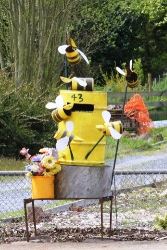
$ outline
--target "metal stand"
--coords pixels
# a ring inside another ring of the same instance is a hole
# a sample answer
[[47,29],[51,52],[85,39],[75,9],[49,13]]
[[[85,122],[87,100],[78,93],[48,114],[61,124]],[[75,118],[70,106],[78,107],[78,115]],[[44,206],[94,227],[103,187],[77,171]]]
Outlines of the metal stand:
[[[32,207],[33,218],[34,232],[35,236],[37,236],[36,222],[35,207],[34,202],[35,204],[35,200],[64,200],[64,198],[60,199],[50,198],[43,199],[45,198],[37,199],[27,198],[29,199],[24,199],[24,208],[25,218],[26,234],[26,238],[28,243],[30,239],[29,225],[27,211],[27,204],[31,203]],[[110,201],[110,228],[109,226],[110,233],[111,235],[112,225],[112,212],[113,196],[108,196],[110,197],[94,198],[90,198],[93,199],[98,199],[100,201],[101,215],[101,239],[103,239],[104,232],[103,219],[103,205],[105,201]],[[81,199],[91,199],[89,198],[78,198],[78,200]],[[68,200],[72,199],[74,198],[68,198]]]

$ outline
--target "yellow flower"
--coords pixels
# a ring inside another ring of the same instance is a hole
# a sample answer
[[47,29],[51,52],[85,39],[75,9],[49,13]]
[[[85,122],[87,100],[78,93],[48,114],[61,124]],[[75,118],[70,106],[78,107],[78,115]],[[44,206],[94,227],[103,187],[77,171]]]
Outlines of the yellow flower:
[[48,171],[44,171],[43,174],[45,176],[49,176],[53,175],[50,171],[46,172]]
[[56,174],[61,171],[61,165],[57,163],[55,167],[56,168],[51,169],[50,172],[52,175]]
[[27,172],[29,173],[26,173],[26,177],[28,178],[32,177],[32,173],[31,172]]
[[57,162],[53,156],[45,156],[42,160],[41,162],[43,166],[47,169],[52,169],[56,167],[56,164]]

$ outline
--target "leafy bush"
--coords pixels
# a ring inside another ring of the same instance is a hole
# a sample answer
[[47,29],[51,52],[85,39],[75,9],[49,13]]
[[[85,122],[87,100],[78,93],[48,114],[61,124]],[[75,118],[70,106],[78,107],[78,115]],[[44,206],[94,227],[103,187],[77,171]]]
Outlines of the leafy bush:
[[50,112],[46,110],[45,105],[49,100],[55,100],[56,91],[52,94],[48,94],[47,91],[42,93],[32,84],[24,84],[16,88],[13,82],[7,79],[3,76],[0,76],[0,155],[9,156],[17,156],[20,148],[24,147],[31,147],[32,151],[35,151],[42,146],[49,146],[54,143],[54,140],[52,139],[55,128],[54,123],[51,118]]
[[[102,75],[106,84],[106,89],[107,91],[118,92],[123,92],[125,91],[126,81],[125,77],[120,75],[119,73],[116,73],[115,77],[112,73],[110,76],[106,73],[103,73],[102,71]],[[140,58],[135,60],[134,59],[133,66],[133,70],[137,73],[138,77],[138,86],[133,90],[137,91],[141,91],[145,88],[141,85],[144,83],[144,74],[141,60]],[[124,71],[125,68],[125,62],[121,67]],[[133,91],[132,89],[128,88],[128,91]]]

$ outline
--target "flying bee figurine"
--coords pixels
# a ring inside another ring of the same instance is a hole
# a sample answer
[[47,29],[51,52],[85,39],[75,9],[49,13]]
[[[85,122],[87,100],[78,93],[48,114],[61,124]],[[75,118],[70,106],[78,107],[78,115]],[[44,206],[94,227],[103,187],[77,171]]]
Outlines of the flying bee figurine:
[[94,85],[94,79],[92,78],[81,78],[75,77],[69,78],[61,76],[60,77],[60,78],[66,85],[67,83],[67,87],[72,90],[90,91],[93,91]]
[[59,46],[58,48],[58,52],[63,55],[66,55],[67,59],[67,60],[69,63],[74,65],[79,63],[80,62],[82,58],[86,61],[87,64],[89,64],[88,58],[87,57],[82,51],[78,49],[76,44],[72,38],[69,38],[67,43],[69,44]]
[[123,131],[123,126],[121,122],[122,121],[118,121],[110,122],[111,115],[108,111],[104,111],[103,110],[102,115],[104,121],[104,125],[96,125],[96,128],[101,131],[102,131],[104,135],[108,136],[112,136],[113,139],[119,140],[121,138]]
[[126,77],[127,82],[127,86],[130,88],[135,88],[138,84],[137,78],[138,78],[136,73],[133,70],[132,60],[131,59],[129,65],[126,66],[126,71],[123,71],[121,68],[117,67],[116,68],[117,71],[122,75]]
[[65,124],[65,129],[60,129],[60,127],[56,133],[55,133],[54,137],[57,141],[56,146],[57,149],[62,150],[66,147],[64,146],[68,146],[70,151],[71,160],[74,160],[74,156],[71,148],[71,144],[72,140],[76,141],[77,142],[81,142],[84,140],[78,137],[73,134],[74,126],[73,122],[71,121],[67,121]]
[[102,125],[96,125],[96,128],[103,133],[101,137],[99,139],[94,145],[87,153],[85,156],[86,161],[87,160],[89,156],[98,145],[100,142],[104,137],[105,136],[112,136],[113,139],[118,140],[121,138],[123,131],[123,127],[121,121],[110,122],[111,114],[107,111],[103,111],[102,113],[102,117],[104,121],[104,124]]
[[53,110],[51,114],[52,115],[52,119],[57,122],[60,122],[67,119],[71,116],[72,110],[74,104],[72,103],[70,103],[64,104],[64,101],[61,95],[60,95],[56,97],[55,102],[48,102],[45,107],[48,109],[49,109]]

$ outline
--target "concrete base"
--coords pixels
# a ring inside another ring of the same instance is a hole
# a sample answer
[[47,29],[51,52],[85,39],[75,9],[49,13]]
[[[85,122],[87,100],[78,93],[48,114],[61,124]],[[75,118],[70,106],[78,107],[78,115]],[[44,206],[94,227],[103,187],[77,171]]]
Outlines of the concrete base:
[[111,182],[112,170],[112,166],[108,166],[104,165],[103,167],[87,166],[68,166],[63,165],[62,167],[62,171],[56,175],[55,182],[55,197],[56,199],[61,198],[75,198],[84,198],[92,198],[90,199],[110,196],[111,194]]

